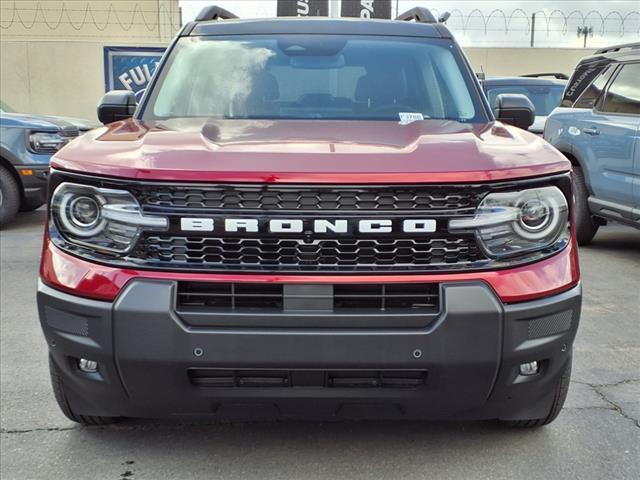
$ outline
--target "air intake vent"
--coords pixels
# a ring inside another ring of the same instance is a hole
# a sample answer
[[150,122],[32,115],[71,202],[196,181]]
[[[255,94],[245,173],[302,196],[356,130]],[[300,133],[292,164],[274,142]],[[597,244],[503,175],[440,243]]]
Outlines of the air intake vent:
[[316,370],[253,370],[241,369],[237,370],[201,369],[188,369],[188,374],[191,384],[200,388],[270,388],[303,387],[344,388],[380,388],[403,389],[414,389],[426,384],[427,370],[338,370],[334,371]]
[[348,313],[352,312],[432,314],[439,312],[439,285],[435,283],[361,284],[344,284],[294,285],[251,283],[230,283],[180,282],[178,288],[177,306],[179,310],[203,310],[223,312],[259,310],[261,312],[281,312],[287,310],[295,310],[324,311],[338,313]]
[[180,282],[178,289],[178,307],[193,307],[206,309],[227,311],[259,309],[263,310],[267,309],[282,310],[283,304],[283,284],[215,283],[193,282]]
[[401,283],[403,284],[334,284],[334,310],[365,309],[374,309],[384,312],[400,310],[429,313],[437,312],[439,308],[439,289],[437,284]]

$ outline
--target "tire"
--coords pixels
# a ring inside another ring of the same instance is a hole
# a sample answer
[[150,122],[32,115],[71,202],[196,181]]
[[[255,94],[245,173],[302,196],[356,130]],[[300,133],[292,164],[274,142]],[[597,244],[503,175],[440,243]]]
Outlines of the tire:
[[575,192],[575,203],[576,211],[575,213],[576,225],[575,229],[578,245],[588,245],[592,240],[598,230],[599,225],[589,211],[588,200],[589,193],[586,185],[584,173],[580,167],[574,166],[573,172],[574,176]]
[[4,228],[7,224],[13,220],[19,210],[21,193],[20,192],[20,188],[16,180],[11,173],[4,167],[0,166],[0,228]]
[[49,366],[50,376],[55,398],[59,406],[63,413],[68,419],[86,426],[93,426],[106,425],[115,423],[120,420],[118,417],[96,416],[89,416],[76,414],[72,409],[67,399],[62,378],[58,369],[50,355],[49,357]]
[[557,385],[554,397],[554,399],[549,412],[546,417],[538,419],[518,420],[506,420],[500,421],[506,426],[518,428],[533,428],[546,425],[554,421],[562,409],[566,399],[569,387],[571,374],[572,362],[572,356],[570,356],[564,371]]

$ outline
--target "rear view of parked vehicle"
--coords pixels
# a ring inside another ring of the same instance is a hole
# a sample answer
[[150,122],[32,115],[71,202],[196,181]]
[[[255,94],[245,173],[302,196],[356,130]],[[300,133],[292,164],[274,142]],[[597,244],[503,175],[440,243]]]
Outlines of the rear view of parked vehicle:
[[576,231],[579,244],[584,245],[589,243],[595,235],[600,225],[611,219],[640,229],[640,42],[602,49],[579,63],[567,86],[560,108],[556,109],[548,118],[544,135],[546,139],[568,157],[573,164],[576,189]]

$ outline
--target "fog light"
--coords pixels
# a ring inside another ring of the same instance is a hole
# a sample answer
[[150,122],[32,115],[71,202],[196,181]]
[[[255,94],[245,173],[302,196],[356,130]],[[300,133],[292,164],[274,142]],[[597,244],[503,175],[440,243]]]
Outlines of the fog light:
[[525,363],[521,364],[519,368],[520,370],[520,374],[524,376],[529,376],[537,374],[539,371],[539,365],[537,361],[532,361],[534,362]]
[[80,358],[78,363],[78,367],[81,371],[89,373],[95,373],[97,370],[97,362],[95,361],[90,360],[82,358]]

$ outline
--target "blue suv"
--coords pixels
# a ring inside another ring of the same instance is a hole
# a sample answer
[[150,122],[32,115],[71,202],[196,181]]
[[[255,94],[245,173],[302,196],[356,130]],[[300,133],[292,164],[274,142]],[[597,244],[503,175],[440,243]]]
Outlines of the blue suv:
[[0,101],[0,229],[9,223],[19,211],[30,211],[36,209],[45,203],[50,156],[80,134],[94,127],[90,122],[80,119],[15,113],[5,104]]
[[560,107],[554,110],[547,120],[543,137],[570,159],[574,166],[576,205],[576,234],[579,244],[584,245],[590,242],[600,226],[609,219],[640,228],[640,42],[598,50],[595,54],[580,61],[566,87]]

